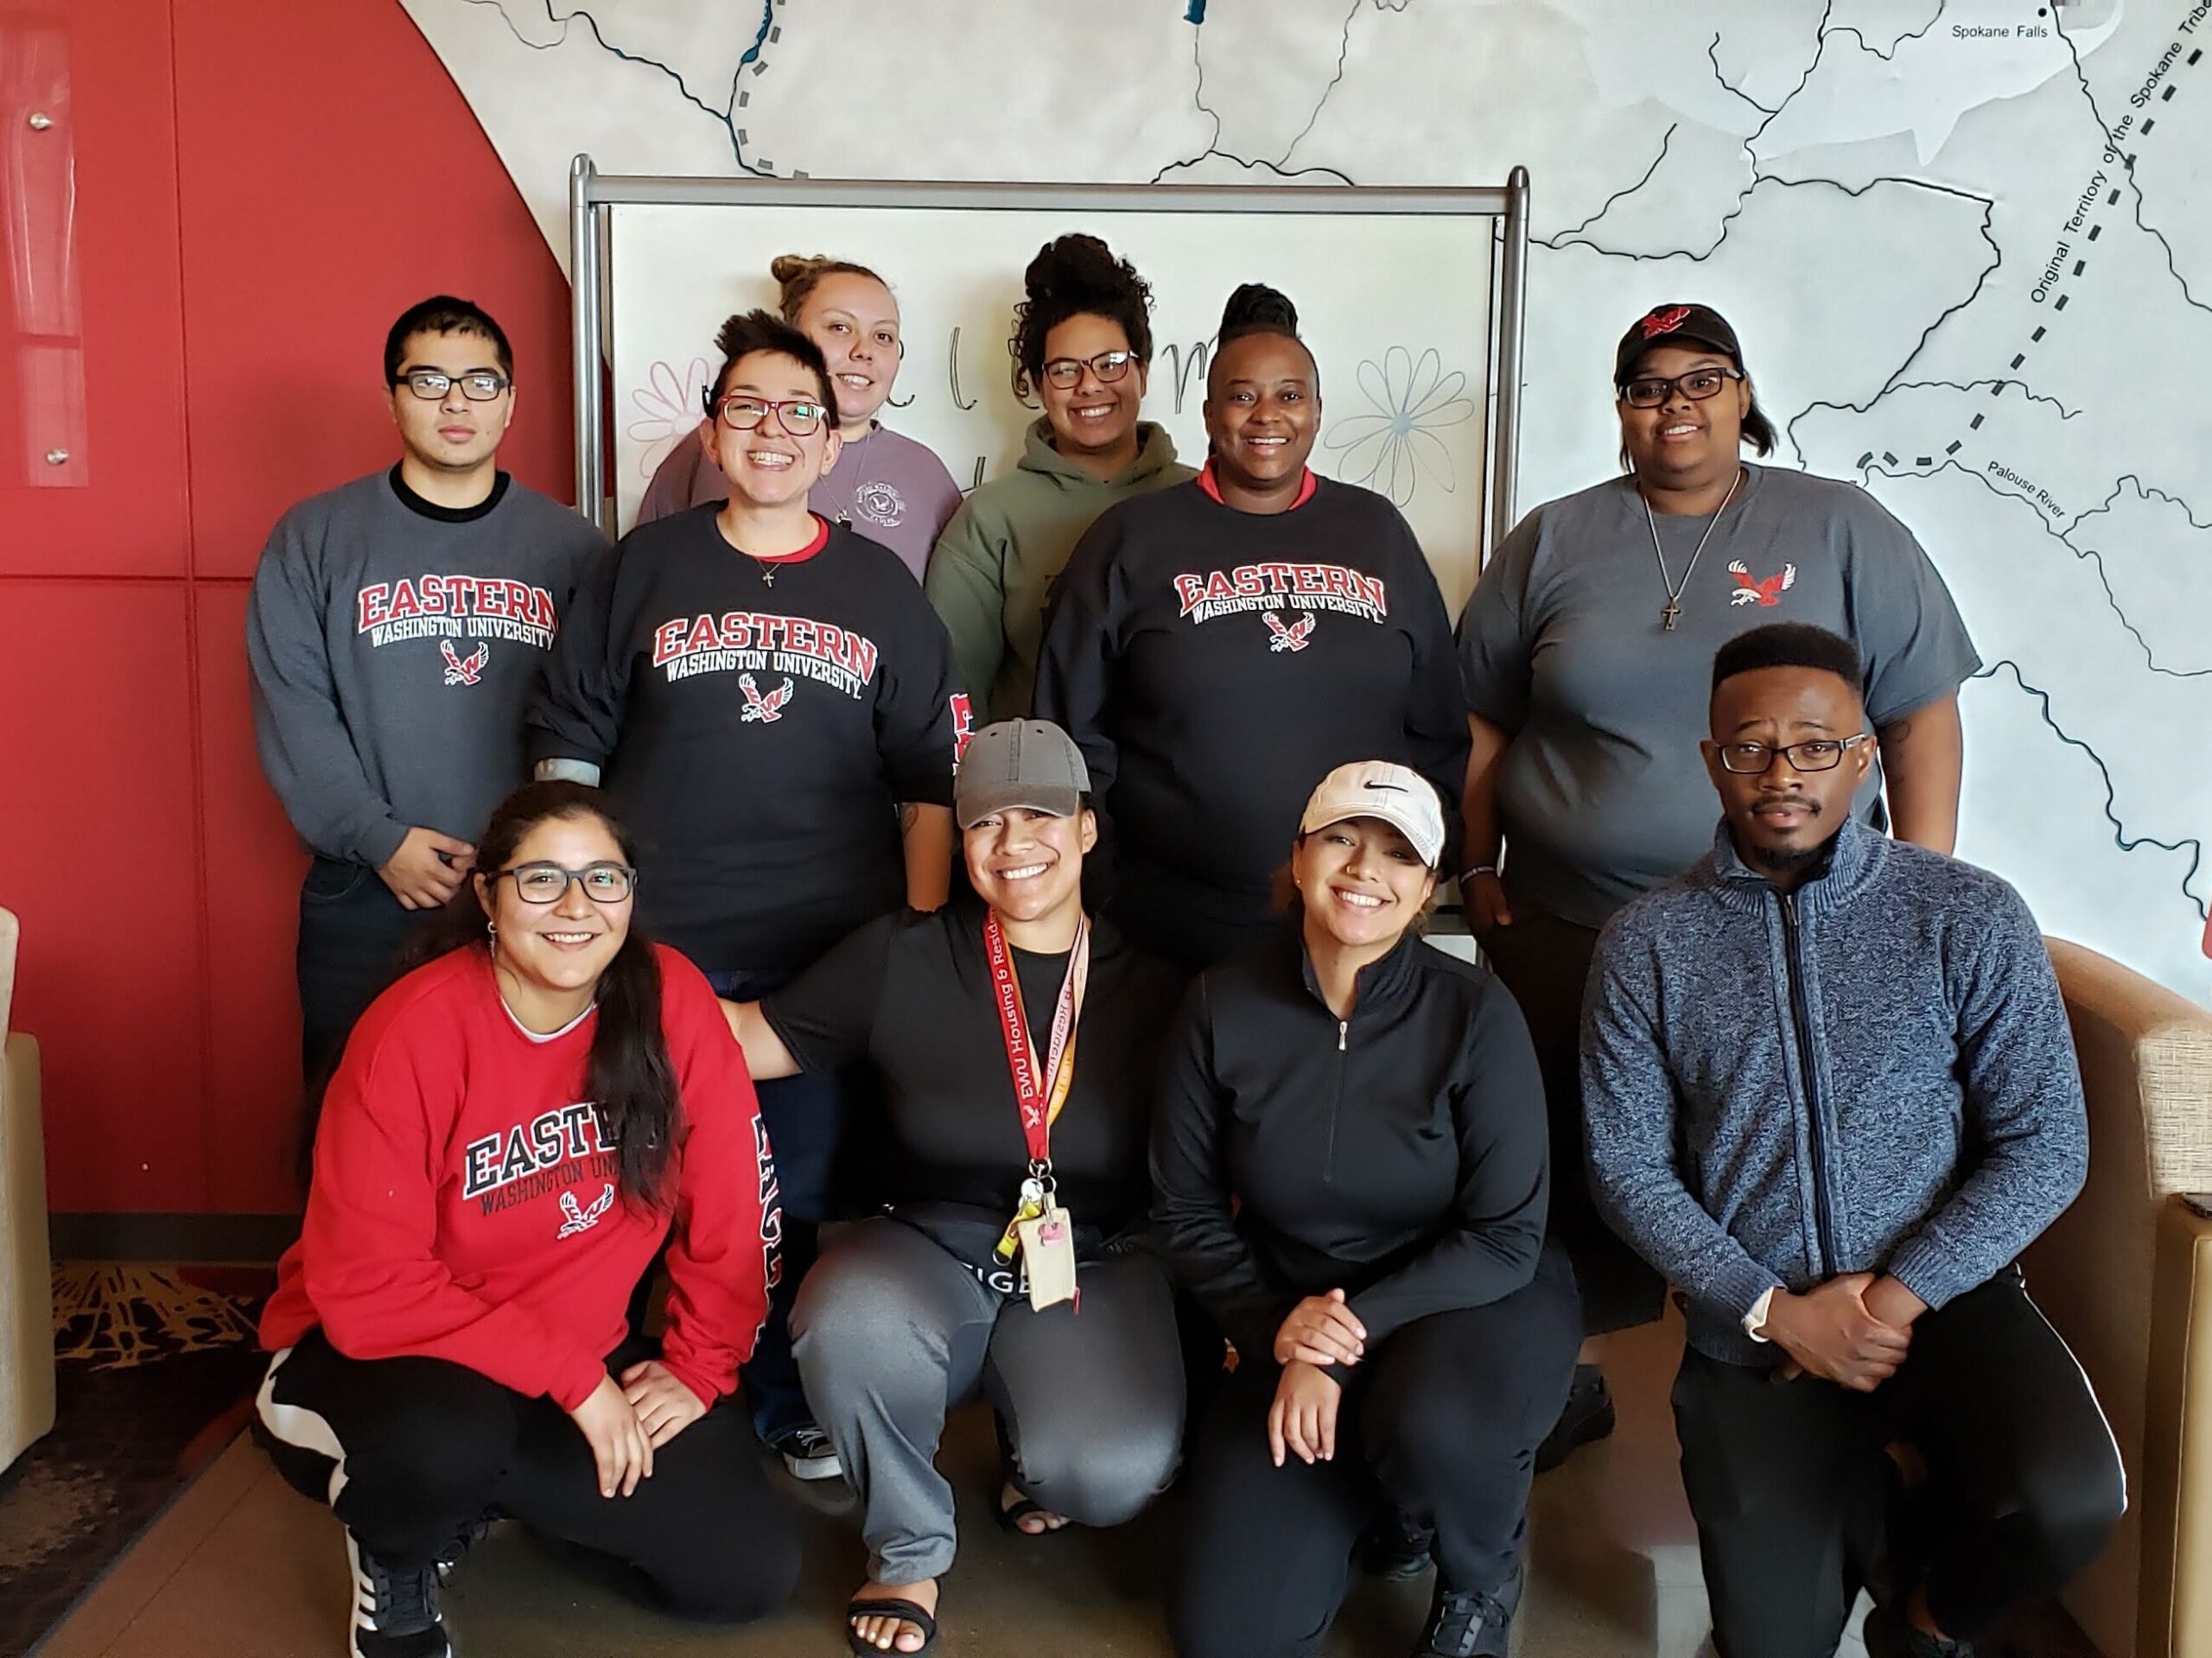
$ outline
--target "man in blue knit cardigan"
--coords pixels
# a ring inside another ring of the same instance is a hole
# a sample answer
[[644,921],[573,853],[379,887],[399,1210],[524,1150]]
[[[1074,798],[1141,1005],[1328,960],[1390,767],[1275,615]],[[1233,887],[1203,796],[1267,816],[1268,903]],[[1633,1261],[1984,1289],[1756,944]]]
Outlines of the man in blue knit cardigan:
[[2112,1436],[2077,1363],[2030,1299],[2015,1258],[2078,1193],[2088,1165],[2084,1103],[2061,998],[2034,919],[2018,894],[1995,875],[1854,823],[1849,805],[1876,757],[1860,700],[1861,665],[1848,641],[1818,628],[1783,623],[1741,634],[1716,657],[1706,763],[1725,815],[1712,852],[1678,880],[1622,909],[1604,931],[1592,969],[1582,1049],[1590,1168],[1607,1220],[1687,1298],[1689,1344],[1673,1393],[1686,1490],[1695,1516],[1720,1658],[1829,1658],[1862,1584],[1877,1591],[1866,1635],[1873,1658],[1967,1654],[2019,1604],[2052,1591],[2098,1553],[2125,1507],[2124,1477]]

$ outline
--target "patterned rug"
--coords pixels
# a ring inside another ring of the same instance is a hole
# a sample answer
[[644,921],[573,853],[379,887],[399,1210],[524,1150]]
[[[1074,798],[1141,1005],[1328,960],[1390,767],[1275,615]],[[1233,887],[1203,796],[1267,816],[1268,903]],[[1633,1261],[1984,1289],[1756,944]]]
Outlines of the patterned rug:
[[244,1426],[263,1365],[253,1340],[256,1316],[271,1280],[267,1270],[63,1263],[54,1271],[59,1405],[56,1427],[0,1476],[0,1658],[22,1658],[58,1623],[116,1560]]

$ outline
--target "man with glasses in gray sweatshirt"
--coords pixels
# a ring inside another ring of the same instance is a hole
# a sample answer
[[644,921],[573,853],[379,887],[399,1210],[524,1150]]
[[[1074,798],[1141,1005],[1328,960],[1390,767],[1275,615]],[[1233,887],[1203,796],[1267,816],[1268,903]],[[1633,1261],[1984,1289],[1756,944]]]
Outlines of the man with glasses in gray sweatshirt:
[[311,1089],[335,1062],[353,1021],[391,978],[397,958],[418,925],[454,896],[473,867],[474,843],[498,801],[528,778],[522,718],[580,575],[607,543],[579,514],[514,481],[496,462],[516,399],[511,346],[496,321],[473,302],[441,295],[409,308],[387,334],[383,374],[402,453],[397,464],[298,504],[277,523],[256,570],[246,624],[257,739],[264,771],[313,858],[302,892],[297,957],[305,1070]]
[[2063,1003],[2033,917],[2009,885],[1975,867],[1885,836],[1852,817],[1851,799],[1872,760],[1855,648],[1824,629],[1785,623],[1741,634],[1717,654],[1705,760],[1725,814],[1712,852],[1684,875],[1618,912],[1599,942],[1585,1015],[1583,1062],[1590,1172],[1608,1222],[1687,1299],[1689,1344],[1673,1392],[1676,1424],[1721,1658],[1829,1658],[1861,1585],[1877,1590],[1865,1637],[1872,1658],[1957,1655],[2095,1557],[2126,1506],[2118,1451],[2080,1366],[2028,1297],[2016,1257],[2075,1197],[2087,1172],[2085,1109]]

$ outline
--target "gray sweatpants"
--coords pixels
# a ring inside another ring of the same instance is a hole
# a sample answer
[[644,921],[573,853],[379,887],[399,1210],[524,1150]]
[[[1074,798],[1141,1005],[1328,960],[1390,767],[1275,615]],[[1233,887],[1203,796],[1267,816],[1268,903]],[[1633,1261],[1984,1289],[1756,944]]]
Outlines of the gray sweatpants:
[[1168,1484],[1177,1466],[1185,1419],[1185,1383],[1169,1286],[1157,1262],[1142,1255],[1114,1256],[1080,1267],[1081,1306],[1033,1311],[1026,1298],[995,1292],[931,1238],[897,1220],[876,1217],[830,1237],[801,1287],[791,1318],[795,1352],[807,1398],[865,1506],[863,1533],[874,1581],[900,1585],[944,1575],[956,1553],[954,1493],[934,1464],[948,1408],[984,1389],[1001,1415],[1014,1449],[1013,1481],[1032,1500],[1082,1526],[1112,1526],[1131,1519]]

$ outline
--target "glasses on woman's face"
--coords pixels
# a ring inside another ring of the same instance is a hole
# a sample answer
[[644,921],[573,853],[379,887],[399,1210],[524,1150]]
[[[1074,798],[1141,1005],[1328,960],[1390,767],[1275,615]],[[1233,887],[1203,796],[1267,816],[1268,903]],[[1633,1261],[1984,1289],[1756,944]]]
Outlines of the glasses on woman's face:
[[1135,359],[1132,351],[1118,350],[1100,353],[1087,359],[1070,358],[1056,359],[1045,363],[1041,371],[1044,382],[1058,390],[1071,390],[1080,384],[1086,366],[1101,384],[1113,384],[1124,378]]
[[581,885],[586,897],[596,904],[614,904],[628,900],[633,893],[637,873],[633,867],[611,862],[596,862],[575,870],[548,861],[533,861],[500,871],[493,879],[512,879],[523,902],[535,905],[548,905],[561,900],[572,880]]
[[1628,381],[1619,389],[1622,398],[1634,408],[1656,408],[1668,402],[1677,390],[1690,401],[1705,401],[1716,396],[1729,380],[1741,380],[1745,377],[1737,368],[1706,367],[1675,378],[1645,377]]
[[509,388],[511,382],[499,374],[487,371],[477,371],[454,377],[439,371],[421,370],[392,378],[391,385],[405,384],[414,397],[425,401],[442,401],[456,384],[467,401],[486,402],[496,399]]
[[1783,757],[1792,770],[1800,772],[1823,772],[1837,768],[1848,750],[1869,740],[1866,733],[1841,740],[1809,740],[1789,745],[1777,746],[1751,741],[1716,744],[1716,749],[1724,770],[1738,775],[1761,775],[1769,770],[1777,756]]
[[725,426],[733,430],[749,431],[758,428],[772,414],[785,433],[795,438],[807,437],[820,430],[828,415],[823,404],[809,400],[768,400],[744,395],[733,395],[724,397],[718,405],[709,399],[707,410]]

